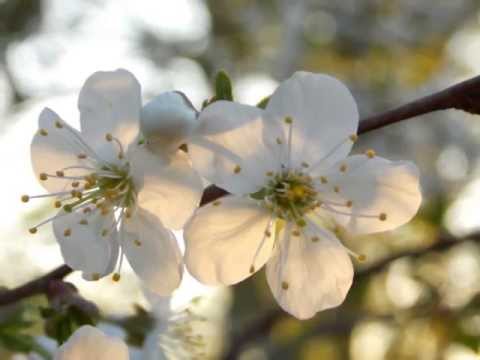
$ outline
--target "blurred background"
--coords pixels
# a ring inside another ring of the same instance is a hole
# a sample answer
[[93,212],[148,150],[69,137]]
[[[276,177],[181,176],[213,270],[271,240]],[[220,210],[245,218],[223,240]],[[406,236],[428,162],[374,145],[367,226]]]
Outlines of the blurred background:
[[[94,0],[76,1],[50,0],[0,0],[0,162],[3,166],[0,179],[0,285],[13,288],[62,264],[61,254],[49,228],[31,236],[26,229],[53,211],[50,202],[20,203],[20,195],[42,193],[31,170],[29,146],[41,108],[49,106],[73,124],[78,124],[77,97],[84,80],[94,71],[126,68],[135,74],[142,85],[144,101],[166,90],[182,90],[199,109],[202,101],[212,96],[212,80],[217,70],[224,69],[232,76],[235,100],[254,105],[296,70],[328,73],[344,81],[355,95],[362,118],[392,108],[480,73],[480,2],[476,0],[261,0],[160,0]],[[342,237],[351,248],[367,255],[367,261],[356,265],[359,274],[344,306],[318,314],[313,320],[300,322],[277,309],[262,272],[230,289],[205,288],[189,277],[173,297],[173,306],[183,307],[197,296],[203,296],[201,314],[207,318],[210,358],[221,358],[230,351],[229,357],[244,360],[283,359],[350,359],[467,360],[480,358],[480,247],[467,237],[480,230],[480,120],[475,116],[456,111],[444,111],[362,135],[354,151],[372,148],[386,158],[415,160],[421,170],[424,201],[420,214],[409,224],[393,232],[361,238]],[[83,297],[99,305],[104,323],[131,341],[132,322],[138,329],[140,311],[153,309],[133,274],[127,268],[121,282],[113,283],[109,278],[93,283],[84,282],[75,274],[66,278],[77,286]],[[456,245],[445,247],[438,245],[447,235],[460,239]],[[0,336],[3,321],[14,310],[0,310]],[[0,350],[0,359],[11,359],[11,352]],[[44,299],[30,299],[31,306],[45,303]],[[27,331],[41,334],[41,325]],[[140,336],[134,343],[140,347],[145,337]]]

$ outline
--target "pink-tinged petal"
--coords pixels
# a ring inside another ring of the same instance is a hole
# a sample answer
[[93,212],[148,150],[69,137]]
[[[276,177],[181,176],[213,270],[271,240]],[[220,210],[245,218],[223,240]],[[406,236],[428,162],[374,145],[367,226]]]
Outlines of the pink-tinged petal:
[[[420,207],[422,198],[419,181],[419,171],[413,163],[404,161],[392,161],[376,156],[372,158],[365,155],[354,155],[333,167],[328,177],[330,187],[337,186],[339,191],[336,197],[343,199],[342,203],[352,202],[350,207],[332,205],[330,211],[337,221],[353,233],[372,233],[391,230],[404,224],[412,219]],[[345,171],[338,171],[342,166]]]
[[212,285],[219,284],[230,285],[241,281],[248,277],[261,268],[270,257],[273,245],[273,229],[269,237],[265,234],[271,219],[270,214],[264,209],[257,205],[255,201],[245,198],[228,196],[199,209],[185,227],[184,238],[186,242],[185,259],[187,268],[191,274],[203,283]]
[[[267,180],[266,172],[277,171],[280,167],[279,156],[264,140],[264,134],[269,133],[271,124],[265,117],[265,112],[258,108],[225,101],[218,101],[204,109],[199,116],[199,126],[189,145],[189,152],[195,169],[204,177],[211,182],[235,194],[245,194],[257,191],[264,186]],[[272,134],[272,140],[276,136]]]
[[299,319],[307,319],[313,317],[317,312],[338,306],[343,302],[351,286],[353,278],[353,267],[348,254],[333,234],[325,230],[316,228],[313,224],[298,236],[292,234],[292,228],[288,223],[279,236],[281,240],[272,258],[267,264],[267,279],[272,292],[279,305],[286,311]]
[[296,72],[292,77],[282,83],[270,98],[266,111],[276,119],[278,123],[283,123],[286,138],[288,138],[288,129],[290,125],[284,123],[284,119],[289,116],[292,120],[292,139],[291,143],[292,153],[291,157],[292,165],[299,167],[302,163],[306,163],[313,167],[323,167],[336,162],[346,157],[350,151],[353,143],[350,139],[351,135],[356,134],[358,125],[358,111],[355,101],[346,86],[336,79],[327,75],[302,72]]
[[[69,213],[65,213],[63,209],[53,221],[53,228],[55,236],[60,246],[61,252],[66,264],[75,270],[82,271],[83,277],[87,280],[96,280],[108,274],[112,271],[118,256],[117,230],[113,227],[114,219],[112,214],[106,215],[101,215],[98,211],[86,214],[81,211]],[[103,230],[108,230],[107,235]]]
[[59,347],[55,354],[54,360],[104,360],[108,359],[123,360],[129,360],[129,353],[127,345],[119,339],[106,335],[101,331],[96,328],[89,325],[85,325],[76,330],[68,340],[63,345]]
[[93,147],[108,160],[116,158],[117,152],[113,143],[106,142],[105,137],[107,132],[116,138],[126,147],[138,136],[141,105],[141,87],[134,75],[122,68],[115,71],[96,72],[87,79],[80,92],[78,103],[82,133],[89,143]]
[[138,193],[137,201],[139,206],[158,216],[167,228],[176,229],[181,229],[198,205],[203,191],[203,186],[201,178],[193,169],[187,154],[180,150],[167,160],[162,159],[144,146],[133,145],[129,150],[128,156],[130,160],[132,174]]
[[131,266],[135,272],[144,283],[148,289],[162,296],[171,294],[179,285],[181,281],[183,272],[183,266],[181,254],[177,242],[173,233],[164,227],[158,218],[153,214],[143,209],[138,208],[131,219],[126,219],[122,222],[121,233],[121,246]]

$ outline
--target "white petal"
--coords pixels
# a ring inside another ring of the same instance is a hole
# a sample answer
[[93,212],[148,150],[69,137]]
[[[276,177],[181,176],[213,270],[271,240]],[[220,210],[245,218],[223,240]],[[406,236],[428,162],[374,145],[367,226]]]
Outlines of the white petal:
[[200,177],[192,168],[187,154],[180,150],[166,162],[143,146],[134,145],[129,150],[129,156],[131,167],[131,173],[137,187],[139,206],[158,216],[166,227],[173,229],[181,229],[199,203],[204,188]]
[[[278,303],[283,309],[299,319],[307,319],[313,317],[317,312],[338,306],[343,302],[351,286],[353,278],[353,267],[349,256],[343,247],[333,235],[325,230],[320,231],[312,226],[305,230],[305,235],[297,236],[291,235],[291,228],[288,224],[280,236],[281,242],[276,248],[275,254],[267,264],[267,279],[272,292]],[[316,241],[312,241],[312,236],[317,236]]]
[[55,354],[55,360],[103,360],[107,359],[124,360],[129,360],[129,354],[127,345],[119,339],[106,335],[101,331],[96,328],[89,325],[85,325],[76,330],[68,340],[61,346],[60,346]]
[[173,233],[165,228],[156,216],[143,209],[138,208],[130,220],[126,220],[122,222],[121,237],[121,245],[128,260],[133,269],[149,289],[159,295],[170,295],[179,285],[182,278],[183,268],[181,254],[177,242]]
[[[46,107],[41,113],[39,117],[39,130],[34,136],[31,145],[31,155],[33,170],[38,177],[42,172],[53,176],[58,171],[70,166],[81,165],[78,155],[85,152],[79,144],[78,140],[74,136],[80,136],[78,132],[62,120],[56,113]],[[49,178],[45,181],[40,181],[46,190],[50,192],[63,191],[68,182],[64,179]],[[65,175],[73,176],[84,175],[86,172],[82,170],[65,170]]]
[[147,140],[149,148],[155,151],[165,152],[171,149],[175,151],[183,143],[188,139],[198,125],[197,112],[186,96],[178,92],[173,91],[160,94],[144,105],[141,111],[141,117],[140,121],[142,134]]
[[[393,229],[402,225],[411,220],[418,210],[422,199],[419,183],[419,171],[413,163],[404,161],[393,162],[379,157],[369,158],[364,155],[355,155],[348,158],[333,169],[337,169],[344,164],[347,170],[344,174],[338,170],[329,176],[329,184],[338,186],[340,190],[339,195],[346,201],[352,201],[352,208],[333,206],[334,209],[340,212],[350,213],[353,215],[344,215],[332,212],[337,221],[353,233],[374,233]],[[379,219],[385,214],[384,220]]]
[[269,131],[269,122],[264,119],[265,112],[258,108],[225,101],[218,101],[208,107],[200,113],[199,118],[200,124],[197,130],[198,136],[193,137],[189,146],[189,151],[194,167],[203,176],[211,182],[235,194],[245,194],[257,191],[266,184],[266,172],[279,169],[279,159],[263,140],[264,133]]
[[[292,165],[299,166],[303,161],[314,166],[321,160],[322,165],[332,164],[346,157],[351,150],[352,142],[348,137],[357,132],[358,120],[358,112],[356,104],[350,92],[340,81],[326,75],[303,72],[296,72],[293,76],[281,84],[271,97],[266,109],[279,122],[288,117],[293,118],[292,147]],[[286,133],[288,126],[284,125]]]
[[114,144],[106,142],[105,136],[108,132],[118,139],[126,147],[138,136],[141,105],[141,90],[140,85],[134,75],[123,69],[114,71],[102,72],[96,72],[89,77],[82,88],[79,96],[78,105],[82,132],[93,148],[106,157],[110,157]]
[[[270,257],[273,245],[273,235],[265,238],[265,231],[270,220],[270,214],[250,199],[228,196],[213,203],[198,209],[193,217],[187,224],[184,231],[184,238],[186,242],[185,259],[187,268],[192,275],[205,284],[233,284],[243,280],[251,275],[250,269],[253,264],[255,271],[259,270]],[[258,254],[254,263],[253,263],[257,250]]]
[[[103,216],[98,211],[88,214],[81,212],[66,213],[62,210],[53,222],[53,228],[55,236],[60,246],[63,258],[67,264],[75,270],[83,271],[83,277],[87,280],[93,280],[97,277],[105,276],[112,271],[118,255],[117,231],[112,227],[114,220],[112,215]],[[102,236],[103,229],[110,230],[108,236]],[[87,224],[80,224],[86,219]]]

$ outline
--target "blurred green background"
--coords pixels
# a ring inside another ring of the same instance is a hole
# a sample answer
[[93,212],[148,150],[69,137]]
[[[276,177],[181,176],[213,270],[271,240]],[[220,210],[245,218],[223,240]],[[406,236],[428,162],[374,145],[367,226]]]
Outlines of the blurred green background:
[[[0,219],[0,284],[10,288],[62,264],[59,251],[49,229],[35,237],[27,236],[27,225],[51,211],[49,203],[21,206],[19,194],[41,191],[29,167],[29,144],[40,108],[50,106],[75,124],[78,118],[75,101],[83,81],[94,71],[125,67],[140,79],[145,100],[161,92],[174,89],[183,91],[197,107],[212,94],[212,79],[217,71],[224,68],[233,78],[235,100],[254,104],[271,93],[278,83],[297,70],[328,73],[346,82],[356,98],[362,118],[394,107],[480,73],[480,2],[476,0],[263,0],[195,0],[127,1],[0,0],[0,161],[4,164],[0,181],[1,214]],[[234,355],[243,360],[280,359],[350,359],[467,360],[480,358],[480,250],[477,242],[463,240],[480,229],[480,145],[480,123],[477,117],[457,111],[445,111],[363,134],[354,151],[373,148],[385,158],[414,160],[421,170],[424,204],[415,220],[392,233],[357,238],[341,235],[350,248],[367,255],[367,262],[356,264],[360,275],[343,306],[317,315],[313,320],[302,322],[278,311],[262,273],[230,289],[205,289],[190,279],[176,295],[180,302],[198,294],[210,297],[210,307],[217,309],[211,340],[217,357],[243,336],[247,341]],[[120,318],[133,314],[133,303],[148,305],[132,273],[116,286],[106,280],[88,285],[75,276],[68,278],[78,286],[82,295],[98,304],[104,316]],[[460,239],[459,244],[443,248],[434,245],[449,235]],[[371,271],[366,269],[395,254],[403,255]],[[423,250],[433,246],[437,251]]]

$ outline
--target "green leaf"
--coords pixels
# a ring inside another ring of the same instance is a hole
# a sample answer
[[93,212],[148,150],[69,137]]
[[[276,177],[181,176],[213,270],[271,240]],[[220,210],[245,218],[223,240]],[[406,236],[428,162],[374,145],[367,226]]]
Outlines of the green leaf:
[[215,88],[216,92],[215,96],[215,100],[222,100],[233,101],[233,95],[232,86],[230,78],[226,72],[222,70],[217,73],[217,74],[215,78]]
[[270,98],[270,96],[266,96],[268,97],[264,97],[259,103],[257,103],[256,107],[263,109],[265,109],[269,102]]
[[11,351],[24,353],[28,353],[32,351],[35,345],[35,342],[33,336],[25,334],[15,333],[11,333],[2,331],[0,334],[0,342],[2,346]]

